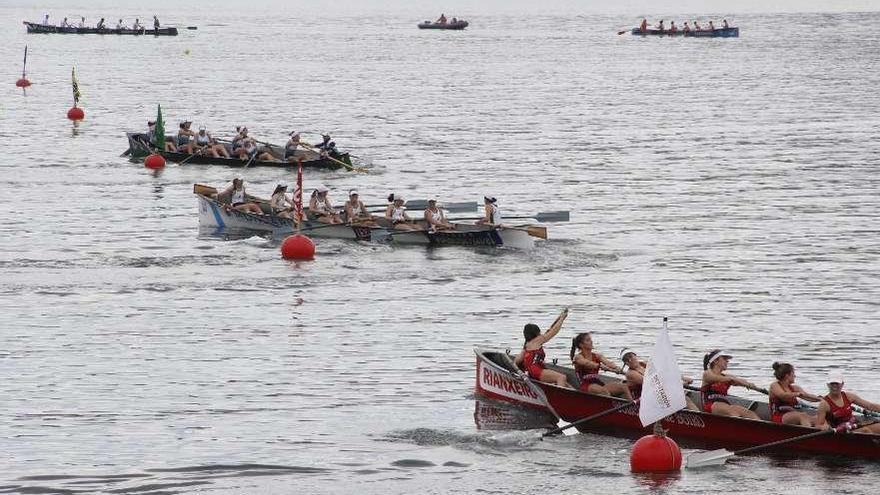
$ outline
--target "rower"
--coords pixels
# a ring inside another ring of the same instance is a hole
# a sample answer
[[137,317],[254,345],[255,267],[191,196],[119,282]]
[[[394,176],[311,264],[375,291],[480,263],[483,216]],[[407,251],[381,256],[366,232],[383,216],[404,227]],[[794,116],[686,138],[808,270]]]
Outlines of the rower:
[[309,213],[314,216],[317,221],[326,224],[339,224],[343,223],[337,212],[333,208],[328,196],[329,189],[323,185],[319,185],[312,193],[309,205]]
[[497,226],[501,224],[501,214],[498,206],[497,205],[497,199],[492,196],[484,196],[484,202],[485,216],[475,223],[479,225],[484,225]]
[[80,28],[84,28],[86,27],[85,22],[85,17],[83,16],[81,16],[81,20],[78,24],[77,27]]
[[68,22],[67,17],[65,17],[62,22],[60,27],[65,28],[72,27]]
[[156,15],[155,14],[153,18],[154,20],[154,29],[157,30],[160,28],[160,23]]
[[375,223],[373,215],[369,213],[363,202],[359,200],[359,193],[355,190],[349,190],[349,197],[344,206],[347,222],[352,225],[363,226],[375,226]]
[[795,369],[790,363],[773,362],[772,368],[776,379],[769,387],[769,405],[772,422],[810,427],[815,425],[815,416],[805,413],[799,401],[800,398],[813,402],[818,402],[822,399],[815,395],[807,393],[799,386],[795,384]]
[[723,19],[723,29],[729,29],[729,25],[727,20],[725,19]]
[[642,34],[647,33],[648,28],[648,24],[646,19],[644,17],[640,25],[639,30]]
[[179,123],[179,129],[176,138],[176,144],[178,152],[184,152],[190,154],[194,153],[194,145],[191,139],[195,137],[195,133],[192,132],[189,127],[191,123],[190,121],[184,121]]
[[321,151],[321,157],[334,156],[334,157],[339,154],[336,148],[336,144],[331,139],[331,135],[324,133],[326,134],[322,134],[322,142],[316,145],[315,148]]
[[419,226],[415,224],[411,218],[407,215],[405,206],[406,200],[399,195],[392,193],[387,198],[390,203],[386,209],[385,215],[385,219],[389,221],[392,227],[397,230],[419,230]]
[[290,136],[288,141],[285,145],[285,150],[284,159],[290,162],[294,162],[297,160],[296,153],[298,147],[300,143],[300,134],[294,130],[288,135]]
[[[638,399],[641,395],[644,377],[646,370],[646,363],[640,359],[638,355],[633,351],[629,349],[623,349],[620,354],[623,362],[627,369],[625,376],[627,386],[633,399]],[[700,410],[687,394],[685,394],[686,404],[687,409],[696,411]],[[692,378],[683,376],[682,381],[684,385],[689,385],[693,382]]]
[[691,29],[687,21],[685,21],[683,28],[683,33],[687,34],[688,33],[692,30]]
[[428,226],[429,232],[433,232],[445,230],[454,230],[456,226],[448,222],[444,210],[438,206],[436,199],[432,198],[428,200],[428,205],[424,213],[424,219]]
[[224,146],[216,142],[212,135],[207,131],[205,126],[200,126],[197,134],[195,134],[195,144],[201,153],[205,150],[209,151],[212,156],[216,158],[222,157],[229,158],[229,155]]
[[743,406],[731,404],[727,397],[729,386],[735,385],[753,389],[757,388],[752,382],[729,374],[724,373],[728,367],[728,363],[732,356],[719,349],[715,349],[704,355],[703,363],[704,369],[702,380],[701,394],[704,411],[709,413],[757,420],[761,418],[755,413]]
[[516,356],[514,363],[519,369],[526,372],[530,378],[544,382],[551,383],[564,388],[572,388],[568,383],[565,375],[557,371],[546,369],[544,362],[545,358],[544,344],[557,335],[568,315],[568,307],[559,315],[546,332],[542,333],[539,327],[533,323],[525,324],[523,332],[525,341],[522,351]]
[[285,182],[279,182],[271,195],[270,206],[272,214],[284,218],[292,218],[293,205],[287,197],[286,193],[288,186]]
[[712,20],[709,21],[708,30],[710,31],[714,31],[715,29],[714,25]]
[[117,24],[116,29],[119,30],[127,29],[127,25],[126,27],[122,19],[119,19],[118,23]]
[[105,19],[103,18],[101,18],[97,24],[96,27],[96,29],[100,30],[105,29]]
[[244,185],[243,180],[240,176],[236,176],[233,180],[231,185],[217,195],[217,201],[225,206],[228,212],[231,209],[243,212],[259,215],[263,214],[262,210],[258,204],[252,200],[254,198],[247,194]]
[[599,374],[600,370],[604,369],[623,375],[623,370],[611,361],[593,350],[593,342],[589,333],[585,332],[576,335],[572,340],[570,355],[576,373],[580,383],[579,387],[580,391],[594,394],[609,395],[632,400],[632,396],[629,389],[622,383],[603,380]]
[[695,32],[696,31],[700,31],[702,30],[699,25],[698,23],[699,22],[695,20],[693,24]]
[[139,23],[139,18],[136,18],[136,20],[133,26],[132,25],[132,29],[139,31],[142,31],[144,28],[144,26]]
[[50,17],[49,13],[45,13],[44,16],[42,23],[42,25],[47,26],[49,25],[49,17]]
[[678,30],[674,20],[673,19],[670,23],[670,25],[669,32],[673,34],[676,33],[677,33]]
[[658,26],[660,33],[665,32],[664,21],[662,18]]
[[[444,24],[444,26],[447,22],[447,18],[445,16],[445,14],[441,13],[441,15],[436,22],[439,24]],[[48,14],[47,17],[48,19]]]
[[[853,392],[843,392],[844,382],[842,374],[833,371],[827,379],[828,394],[824,396],[818,406],[816,427],[826,429],[834,428],[847,429],[853,429],[857,423],[853,414],[852,403],[868,410],[880,413],[880,405],[861,398]],[[858,430],[876,434],[880,434],[880,424],[873,424]]]

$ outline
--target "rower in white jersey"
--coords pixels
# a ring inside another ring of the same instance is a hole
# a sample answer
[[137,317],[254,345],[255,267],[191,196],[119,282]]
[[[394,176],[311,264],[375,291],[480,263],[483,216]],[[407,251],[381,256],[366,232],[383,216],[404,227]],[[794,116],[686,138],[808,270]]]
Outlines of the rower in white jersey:
[[428,206],[424,212],[424,217],[426,224],[427,222],[429,232],[433,232],[445,230],[454,230],[456,226],[448,222],[444,210],[438,206],[436,199],[433,198],[428,200]]
[[347,222],[352,225],[365,226],[374,226],[376,225],[372,214],[367,210],[363,202],[359,200],[359,193],[355,190],[351,190],[349,193],[349,199],[344,206]]
[[407,215],[405,205],[405,199],[398,195],[392,193],[387,198],[390,203],[385,212],[385,219],[389,221],[392,227],[397,230],[419,230],[420,227],[414,223],[412,219]]
[[343,223],[338,213],[333,208],[328,196],[329,189],[326,186],[320,185],[312,193],[309,205],[309,212],[310,216],[314,216],[317,221],[326,224],[339,224]]
[[492,196],[484,196],[485,217],[475,222],[480,225],[486,225],[499,226],[502,222],[500,210],[497,204],[497,199]]

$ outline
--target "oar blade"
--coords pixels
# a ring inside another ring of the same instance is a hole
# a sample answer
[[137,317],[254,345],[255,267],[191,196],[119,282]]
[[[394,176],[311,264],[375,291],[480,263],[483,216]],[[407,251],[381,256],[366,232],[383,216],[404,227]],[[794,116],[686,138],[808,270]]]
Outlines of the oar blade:
[[530,225],[526,227],[527,233],[531,236],[546,240],[548,237],[547,228],[543,226],[535,225]]
[[579,432],[576,427],[571,427],[565,428],[570,423],[566,423],[564,420],[560,419],[557,424],[557,427],[561,429],[563,435],[568,436],[573,436],[579,434]]
[[735,455],[735,453],[724,449],[720,449],[712,451],[692,454],[687,457],[685,467],[689,469],[695,469],[705,467],[723,465],[727,459]]
[[550,212],[542,212],[537,214],[534,218],[539,222],[568,222],[570,219],[570,211],[552,211]]

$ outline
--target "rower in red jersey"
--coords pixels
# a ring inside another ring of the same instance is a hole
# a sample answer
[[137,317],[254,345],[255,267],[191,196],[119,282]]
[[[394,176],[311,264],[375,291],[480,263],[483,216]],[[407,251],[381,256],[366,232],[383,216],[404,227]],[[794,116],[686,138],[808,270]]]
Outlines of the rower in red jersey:
[[[853,392],[843,392],[844,382],[842,375],[838,373],[831,373],[827,380],[829,392],[820,402],[817,413],[817,427],[826,429],[842,427],[849,429],[857,426],[857,422],[853,414],[853,403],[867,410],[880,412],[880,405],[863,399]],[[874,424],[858,429],[861,432],[880,434],[880,424]]]
[[623,370],[611,361],[593,350],[593,342],[589,333],[580,333],[572,339],[570,354],[580,385],[580,391],[596,394],[611,395],[632,400],[632,396],[629,389],[622,383],[602,379],[599,374],[600,370],[604,369],[623,375]]
[[729,386],[735,385],[753,389],[757,388],[754,384],[745,379],[724,373],[732,356],[719,349],[715,349],[706,354],[703,361],[704,369],[702,380],[701,394],[704,411],[714,414],[759,420],[759,416],[754,412],[742,406],[730,403],[727,397]]
[[774,362],[772,366],[776,380],[769,386],[769,405],[772,422],[810,427],[815,425],[815,416],[806,412],[800,404],[799,399],[803,399],[813,402],[819,402],[822,398],[808,393],[795,383],[795,371],[793,366],[788,363]]
[[543,345],[558,333],[568,315],[567,307],[561,313],[546,332],[542,333],[537,325],[533,323],[526,324],[523,331],[525,342],[522,352],[516,356],[515,363],[517,367],[527,372],[530,378],[549,383],[553,383],[561,387],[570,388],[565,375],[553,370],[546,369],[544,364],[545,354]]
[[[641,395],[647,363],[641,360],[635,352],[629,349],[623,349],[620,354],[623,362],[627,369],[625,374],[627,386],[633,399],[638,399]],[[700,410],[687,394],[685,396],[687,409],[695,411]],[[694,382],[692,378],[683,376],[682,381],[684,385],[688,385]]]

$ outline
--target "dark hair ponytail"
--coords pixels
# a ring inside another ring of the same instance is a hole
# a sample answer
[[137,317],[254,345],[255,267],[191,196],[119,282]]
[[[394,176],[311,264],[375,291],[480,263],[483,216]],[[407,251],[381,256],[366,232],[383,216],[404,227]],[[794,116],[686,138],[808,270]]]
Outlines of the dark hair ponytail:
[[572,339],[572,343],[570,351],[570,359],[573,360],[575,354],[578,350],[585,336],[589,335],[589,333],[579,333]]
[[777,380],[781,380],[790,373],[793,372],[793,367],[790,363],[774,362],[772,366],[773,372],[774,370],[774,375]]
[[540,328],[535,323],[529,323],[524,326],[523,334],[526,342],[527,343],[536,337],[540,335]]
[[714,349],[704,355],[703,362],[703,366],[704,370],[708,370],[709,368],[710,360],[718,353],[722,351],[719,349]]

